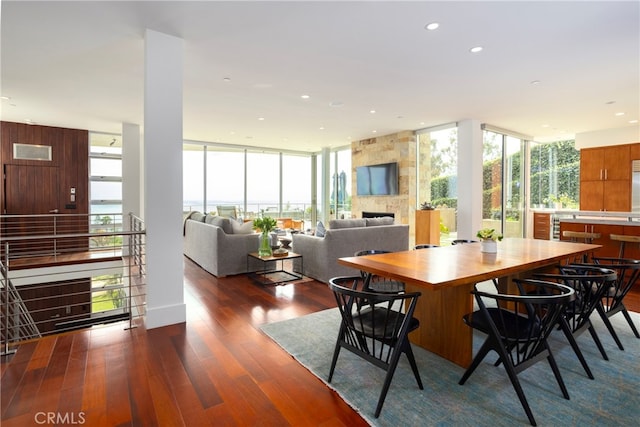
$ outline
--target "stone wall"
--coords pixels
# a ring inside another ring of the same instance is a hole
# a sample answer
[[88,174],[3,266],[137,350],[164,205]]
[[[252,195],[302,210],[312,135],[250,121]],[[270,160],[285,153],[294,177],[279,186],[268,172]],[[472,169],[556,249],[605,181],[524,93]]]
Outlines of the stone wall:
[[[394,212],[396,223],[410,224],[410,245],[413,246],[415,227],[416,187],[416,136],[413,131],[403,131],[398,133],[352,142],[352,158],[351,162],[352,172],[352,217],[361,217],[363,211],[382,212]],[[356,167],[384,163],[397,162],[399,166],[399,195],[393,196],[357,196],[356,187]]]

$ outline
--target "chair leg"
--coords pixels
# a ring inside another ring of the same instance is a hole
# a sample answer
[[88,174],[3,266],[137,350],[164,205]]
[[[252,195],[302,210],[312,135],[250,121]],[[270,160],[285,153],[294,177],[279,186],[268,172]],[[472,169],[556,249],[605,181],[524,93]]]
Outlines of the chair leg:
[[406,355],[410,364],[410,365],[415,377],[420,390],[424,389],[418,369],[412,349],[410,342],[406,339],[403,345],[402,350]]
[[510,380],[525,412],[532,426],[536,426],[537,425],[532,412],[529,406],[523,390],[519,381],[516,371],[509,358],[504,357],[503,364]]
[[607,329],[617,345],[620,350],[624,350],[624,348],[608,317],[608,315],[601,303],[596,306],[596,309]]
[[328,378],[328,382],[330,383],[332,379],[339,354],[341,349],[341,344],[340,346],[341,339],[344,333],[344,327],[342,324],[338,335],[338,339],[337,339],[331,364],[330,371]]
[[590,333],[604,360],[609,360],[607,355],[597,334],[590,321],[589,320],[589,324],[588,328],[589,332]]
[[492,348],[489,337],[487,338],[478,352],[474,358],[471,364],[467,369],[459,381],[459,385],[463,385],[479,365]]
[[566,320],[564,317],[560,317],[560,327],[580,362],[587,375],[591,379],[595,379],[580,349],[575,338],[571,332]]
[[568,391],[564,382],[562,378],[558,367],[554,357],[551,351],[547,345],[547,352],[548,354],[547,359],[551,367],[557,382],[560,388],[565,399],[569,400],[570,399]]
[[399,348],[396,348],[392,356],[388,366],[383,387],[381,391],[376,409],[374,416],[378,418],[380,414],[383,405],[394,374],[399,360],[399,357],[402,353]]
[[622,309],[621,310],[628,323],[637,339],[638,338],[640,338],[640,335],[634,324],[634,323],[627,310],[625,306],[621,304]]

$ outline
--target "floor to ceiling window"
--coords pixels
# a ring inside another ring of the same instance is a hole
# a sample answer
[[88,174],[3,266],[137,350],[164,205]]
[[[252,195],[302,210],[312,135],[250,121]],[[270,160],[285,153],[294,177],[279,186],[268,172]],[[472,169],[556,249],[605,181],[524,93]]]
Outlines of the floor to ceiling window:
[[186,141],[183,146],[183,212],[197,211],[229,214],[232,210],[237,218],[249,219],[261,216],[269,216],[277,218],[290,218],[311,223],[312,154],[307,153],[285,152],[274,150],[239,147]]
[[95,132],[89,132],[89,141],[90,151],[89,155],[90,171],[90,214],[118,214],[122,213],[122,140],[121,135]]
[[439,209],[440,213],[441,245],[447,245],[457,237],[457,173],[458,155],[457,151],[458,145],[457,128],[455,124],[420,130],[417,134],[417,154],[418,158],[416,175],[417,183],[417,209],[423,202],[428,202]]
[[485,129],[483,135],[483,203],[482,210],[483,228],[492,228],[498,230],[506,237],[524,237],[526,228],[525,219],[525,159],[526,139],[520,138],[491,130]]

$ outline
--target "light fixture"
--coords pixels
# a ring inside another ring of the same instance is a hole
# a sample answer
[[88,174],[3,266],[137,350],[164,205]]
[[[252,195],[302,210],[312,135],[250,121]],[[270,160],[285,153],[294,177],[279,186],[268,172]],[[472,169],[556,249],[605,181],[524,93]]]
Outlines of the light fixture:
[[628,123],[633,124],[639,123],[638,122],[638,120],[636,119],[632,120],[629,120]]
[[615,116],[622,116],[626,113],[622,112],[619,112],[615,113]]
[[471,54],[472,53],[478,53],[482,51],[483,49],[483,47],[481,46],[477,46],[470,49]]
[[373,109],[369,111],[371,114],[375,114],[376,112],[377,111]]
[[534,80],[530,82],[530,84],[535,85],[541,84],[540,83],[540,81],[538,80]]
[[308,99],[311,97],[308,95],[304,94],[300,96],[302,97],[300,98],[304,99]]
[[435,30],[438,28],[439,28],[439,23],[435,22],[431,23],[430,23],[424,26],[425,29],[430,31]]
[[0,99],[5,100],[9,100],[12,98],[8,96],[0,96]]
[[224,77],[223,80],[225,82],[229,82],[232,80],[228,77]]
[[259,117],[258,119],[259,121],[263,121],[266,119],[263,117]]

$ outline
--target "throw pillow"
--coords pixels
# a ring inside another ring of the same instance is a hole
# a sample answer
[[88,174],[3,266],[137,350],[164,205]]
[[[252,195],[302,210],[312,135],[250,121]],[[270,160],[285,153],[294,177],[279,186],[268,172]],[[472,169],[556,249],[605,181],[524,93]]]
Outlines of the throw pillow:
[[329,229],[353,228],[360,227],[365,227],[367,222],[363,219],[337,219],[329,221]]
[[200,222],[204,222],[206,217],[206,215],[200,212],[195,211],[190,214],[189,219]]
[[394,223],[394,218],[392,217],[378,217],[374,218],[367,218],[365,219],[366,223],[366,226],[374,226],[393,225]]
[[326,232],[326,231],[325,227],[321,221],[318,221],[316,228],[315,235],[315,236],[320,237],[324,237]]
[[243,220],[231,220],[231,222],[233,230],[233,234],[252,234],[254,231],[253,226],[253,222],[251,221],[244,222]]
[[233,227],[229,218],[226,218],[218,216],[214,216],[209,223],[216,226],[220,227],[227,234],[233,234],[234,232]]
[[209,213],[205,215],[204,222],[208,224],[212,224],[212,220],[213,222],[216,217],[217,219],[217,215]]

